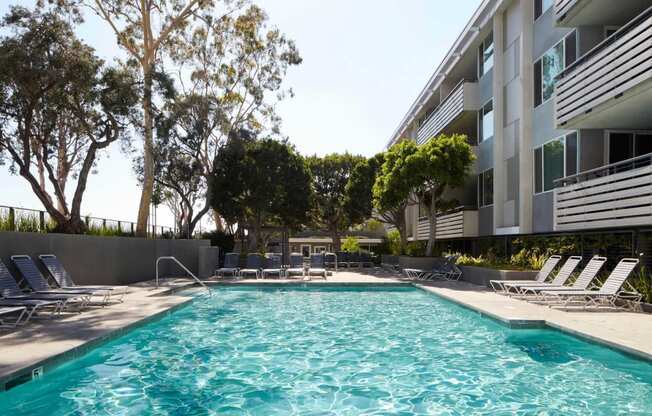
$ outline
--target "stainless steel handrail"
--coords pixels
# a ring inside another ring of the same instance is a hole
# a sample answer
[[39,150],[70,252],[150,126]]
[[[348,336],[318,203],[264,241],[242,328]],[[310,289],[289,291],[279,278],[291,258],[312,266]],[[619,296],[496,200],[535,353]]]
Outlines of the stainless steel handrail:
[[187,273],[198,283],[206,289],[208,293],[212,295],[211,289],[178,260],[172,256],[164,256],[158,258],[156,262],[156,287],[159,288],[159,264],[161,260],[169,260],[173,261],[183,269]]

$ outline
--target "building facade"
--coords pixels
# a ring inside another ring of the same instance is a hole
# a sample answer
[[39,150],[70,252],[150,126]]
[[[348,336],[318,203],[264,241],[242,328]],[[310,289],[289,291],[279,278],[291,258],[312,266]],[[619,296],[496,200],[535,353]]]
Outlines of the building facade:
[[[477,157],[468,185],[450,195],[461,202],[461,208],[440,215],[437,221],[437,240],[470,239],[491,236],[541,234],[652,228],[652,0],[484,0],[422,91],[390,139],[388,147],[401,140],[414,140],[420,144],[442,133],[462,133],[467,135]],[[425,240],[428,236],[427,222],[419,206],[410,206],[407,213],[410,240]]]

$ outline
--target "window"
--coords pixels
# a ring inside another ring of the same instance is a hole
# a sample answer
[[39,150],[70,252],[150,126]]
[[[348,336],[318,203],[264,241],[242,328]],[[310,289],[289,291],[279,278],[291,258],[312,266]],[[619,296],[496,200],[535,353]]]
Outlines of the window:
[[538,60],[534,63],[534,85],[535,89],[534,93],[535,103],[536,107],[551,98],[554,92],[556,78],[564,69],[572,64],[577,58],[577,46],[576,33],[573,31],[562,40],[549,50]]
[[481,77],[487,73],[493,68],[494,58],[494,52],[493,33],[490,33],[484,41],[480,44],[478,54],[478,77]]
[[493,203],[493,169],[490,169],[478,175],[478,203],[480,207],[492,205]]
[[620,28],[619,26],[605,26],[604,29],[604,35],[605,39],[611,36],[617,32]]
[[479,111],[478,134],[478,142],[482,142],[489,139],[493,137],[494,133],[494,124],[493,105],[493,101],[491,100]]
[[609,132],[609,163],[611,164],[652,153],[652,132]]
[[535,0],[535,6],[534,4],[535,13],[535,17],[534,15],[535,20],[537,19],[547,11],[553,4],[553,0]]
[[578,173],[578,137],[577,133],[572,133],[558,139],[552,140],[540,147],[534,149],[535,189],[535,193],[547,192],[554,189],[554,181],[560,178],[573,175]]

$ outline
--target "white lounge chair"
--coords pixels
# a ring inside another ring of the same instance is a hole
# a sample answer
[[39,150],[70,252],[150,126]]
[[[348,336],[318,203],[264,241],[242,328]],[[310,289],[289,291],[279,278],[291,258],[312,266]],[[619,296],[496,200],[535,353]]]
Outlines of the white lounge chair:
[[310,266],[307,272],[308,277],[309,276],[315,275],[322,276],[326,281],[327,277],[327,271],[325,267],[324,260],[324,254],[311,254],[310,261]]
[[549,291],[553,290],[558,291],[587,290],[592,288],[591,283],[595,278],[607,260],[607,258],[598,256],[594,256],[584,268],[578,277],[571,286],[554,286],[551,284],[544,284],[537,286],[528,286],[522,288],[522,296],[532,302],[537,303],[546,303],[546,299],[542,292],[543,291]]
[[274,275],[280,278],[284,277],[285,271],[282,266],[282,259],[281,254],[277,253],[267,253],[265,257],[265,266],[261,273],[263,279],[270,275]]
[[234,278],[237,278],[240,270],[239,267],[239,260],[240,256],[239,253],[228,253],[225,255],[224,266],[225,267],[219,268],[215,271],[215,275],[219,278],[220,277],[225,278],[227,274]]
[[605,306],[614,308],[618,308],[617,302],[620,300],[624,301],[626,305],[635,310],[640,310],[640,302],[643,296],[639,293],[634,291],[623,291],[622,289],[627,279],[638,264],[640,260],[633,258],[625,258],[620,261],[600,288],[599,290],[576,290],[554,291],[542,291],[542,294],[547,297],[556,297],[557,301],[550,304],[549,306],[567,309],[574,306],[584,309],[596,309]]
[[[7,329],[12,329],[21,324],[22,320],[27,312],[27,308],[23,306],[19,307],[0,307],[0,328]],[[18,317],[15,317],[10,321],[2,317],[11,315],[18,315]]]
[[510,281],[502,280],[491,280],[490,283],[491,287],[498,293],[507,294],[507,290],[504,285],[505,283],[518,284],[525,284],[534,282],[541,283],[545,282],[548,277],[552,272],[560,261],[562,257],[558,255],[553,255],[548,258],[534,280],[514,280]]
[[571,256],[566,261],[552,281],[549,283],[534,282],[520,283],[514,283],[507,280],[503,285],[509,295],[513,291],[517,293],[517,295],[524,295],[524,290],[530,287],[551,287],[549,288],[563,287],[582,260],[582,256]]
[[247,263],[245,268],[241,269],[239,273],[240,277],[246,277],[244,276],[254,275],[256,279],[260,278],[263,267],[263,259],[260,254],[252,253],[247,256]]
[[290,267],[286,271],[286,276],[289,277],[299,275],[303,278],[307,275],[305,275],[305,270],[303,262],[303,255],[300,253],[290,253]]

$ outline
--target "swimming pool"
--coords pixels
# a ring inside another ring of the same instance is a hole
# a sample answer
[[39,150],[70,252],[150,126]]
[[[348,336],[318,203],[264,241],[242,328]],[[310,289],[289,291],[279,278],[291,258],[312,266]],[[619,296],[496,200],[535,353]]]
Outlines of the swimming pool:
[[413,287],[360,288],[348,287],[242,287],[215,289],[213,297],[199,296],[193,303],[160,320],[141,327],[49,372],[43,379],[27,383],[0,394],[0,414],[85,414],[140,415],[150,414],[193,415],[211,414],[242,415],[475,414],[652,414],[652,365],[549,329],[512,329]]

